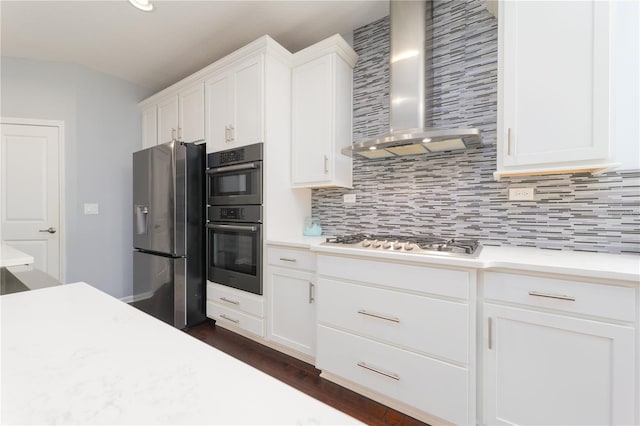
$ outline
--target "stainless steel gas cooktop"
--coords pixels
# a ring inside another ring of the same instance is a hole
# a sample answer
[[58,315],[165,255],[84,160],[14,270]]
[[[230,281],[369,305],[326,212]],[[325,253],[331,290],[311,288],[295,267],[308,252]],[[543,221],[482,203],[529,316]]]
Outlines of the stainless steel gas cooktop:
[[481,246],[477,240],[452,238],[450,239],[431,236],[403,236],[381,235],[355,234],[327,238],[323,245],[338,245],[367,250],[379,250],[403,253],[445,255],[467,257],[475,257],[481,252]]

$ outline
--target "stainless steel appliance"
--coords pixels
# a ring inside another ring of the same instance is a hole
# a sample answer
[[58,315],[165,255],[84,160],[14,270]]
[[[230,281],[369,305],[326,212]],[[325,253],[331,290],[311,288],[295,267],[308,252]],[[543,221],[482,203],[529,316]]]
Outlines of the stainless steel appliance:
[[262,221],[263,144],[259,143],[235,149],[208,154],[207,184],[208,201],[207,246],[207,267],[208,279],[213,282],[257,294],[263,294],[262,281]]
[[204,238],[205,212],[205,146],[174,141],[133,153],[133,274],[134,306],[178,328],[184,328],[205,320],[205,242]]
[[207,224],[208,244],[208,278],[213,282],[261,295],[262,291],[262,206],[256,205],[249,205],[245,206],[209,206],[209,220]]
[[329,237],[323,245],[339,245],[366,250],[381,250],[404,253],[455,256],[474,257],[478,256],[482,248],[478,241],[473,239],[444,238],[432,236],[400,236],[356,234],[333,237]]
[[262,174],[263,144],[259,143],[235,149],[217,152],[209,154],[207,162],[208,196],[207,201],[209,205],[261,205],[263,200],[262,191]]
[[342,154],[351,155],[355,154],[372,159],[465,149],[482,143],[481,131],[476,128],[440,128],[428,127],[432,119],[433,105],[428,105],[425,93],[433,88],[432,44],[433,26],[426,24],[433,22],[433,1],[390,1],[390,74],[389,91],[390,131],[374,138],[358,142],[342,150]]

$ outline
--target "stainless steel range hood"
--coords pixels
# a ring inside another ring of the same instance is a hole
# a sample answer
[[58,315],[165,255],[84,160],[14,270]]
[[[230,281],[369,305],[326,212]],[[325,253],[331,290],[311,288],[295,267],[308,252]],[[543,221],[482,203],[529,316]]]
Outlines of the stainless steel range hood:
[[431,15],[432,5],[431,1],[402,1],[390,0],[390,31],[391,35],[390,76],[390,133],[355,144],[342,150],[343,154],[351,156],[356,154],[369,158],[380,158],[464,149],[472,145],[482,144],[479,129],[442,129],[425,127],[425,101],[425,77],[426,59],[431,60],[430,43],[425,43],[426,33],[425,29],[427,14]]

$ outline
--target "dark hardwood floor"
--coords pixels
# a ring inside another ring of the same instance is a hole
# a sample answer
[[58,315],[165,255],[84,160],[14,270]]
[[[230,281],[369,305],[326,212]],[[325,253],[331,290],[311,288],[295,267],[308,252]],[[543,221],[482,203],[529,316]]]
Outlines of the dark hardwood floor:
[[188,334],[244,362],[333,407],[365,423],[372,425],[424,425],[426,424],[338,385],[319,377],[320,371],[313,366],[219,327],[215,327],[213,321],[209,321],[186,330]]

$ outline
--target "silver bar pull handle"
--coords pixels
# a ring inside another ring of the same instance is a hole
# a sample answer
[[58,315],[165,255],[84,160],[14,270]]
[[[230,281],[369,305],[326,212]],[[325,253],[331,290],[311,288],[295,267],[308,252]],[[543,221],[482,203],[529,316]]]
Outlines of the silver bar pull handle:
[[233,319],[229,317],[228,317],[224,314],[220,314],[220,317],[226,320],[230,321],[234,323],[239,323],[239,320]]
[[240,304],[239,301],[232,300],[225,297],[220,297],[219,299],[226,302],[236,305],[238,305]]
[[176,130],[177,129],[173,128],[171,130],[171,138],[172,140],[176,140]]
[[229,126],[227,126],[229,125],[225,126],[225,143],[228,143],[229,141]]
[[314,299],[313,294],[314,284],[311,282],[309,282],[309,295],[308,302],[309,304],[313,303]]
[[507,155],[510,156],[511,154],[511,128],[507,128]]
[[491,350],[492,350],[492,319],[490,316],[488,319],[488,349]]
[[357,311],[360,314],[377,318],[397,323],[401,322],[399,321],[401,320],[397,317],[389,316],[377,313],[370,312],[362,309]]
[[362,362],[358,362],[357,365],[362,368],[369,370],[384,376],[395,380],[400,380],[399,376],[397,374],[388,372],[383,370],[366,364],[366,363]]
[[325,154],[324,159],[324,172],[327,173],[328,173],[329,169],[328,171],[328,160],[329,160],[327,156]]
[[235,139],[235,130],[233,125],[229,125],[230,135],[230,141],[234,141]]
[[575,297],[570,296],[566,295],[552,294],[539,292],[537,291],[530,291],[528,294],[531,296],[549,298],[564,300],[569,301],[576,301]]
[[291,262],[297,262],[297,259],[285,258],[281,258],[283,257],[279,258],[280,261]]
[[255,162],[250,163],[233,165],[209,169],[205,172],[208,174],[213,174],[226,172],[244,170],[255,169],[259,168],[259,164]]
[[53,234],[57,232],[56,228],[52,227],[50,227],[46,229],[40,229],[39,232],[47,232],[51,234]]
[[230,230],[235,231],[248,231],[253,232],[257,231],[257,227],[256,226],[234,225],[227,225],[211,224],[207,224],[206,227],[210,229]]
[[179,126],[177,132],[178,136],[178,140],[182,140],[182,128],[180,127]]

